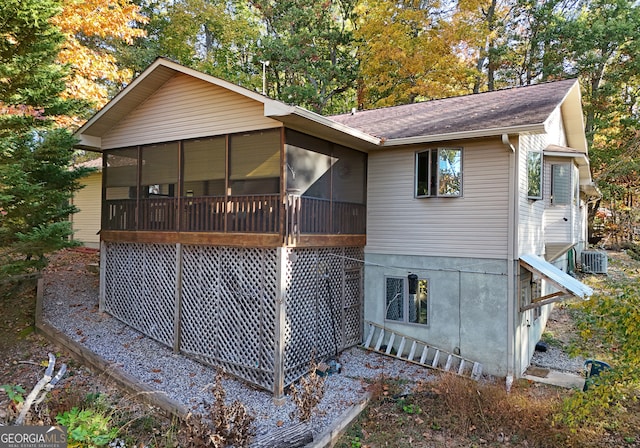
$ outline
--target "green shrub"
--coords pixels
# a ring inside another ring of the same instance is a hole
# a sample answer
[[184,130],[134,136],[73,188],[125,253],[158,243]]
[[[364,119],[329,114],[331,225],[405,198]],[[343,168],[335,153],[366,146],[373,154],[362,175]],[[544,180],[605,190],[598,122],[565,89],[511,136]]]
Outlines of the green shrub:
[[75,407],[70,410],[56,416],[56,420],[58,424],[66,427],[68,434],[68,447],[83,447],[91,448],[105,446],[115,438],[119,429],[111,427],[111,416],[103,412],[92,409],[87,409],[81,410]]

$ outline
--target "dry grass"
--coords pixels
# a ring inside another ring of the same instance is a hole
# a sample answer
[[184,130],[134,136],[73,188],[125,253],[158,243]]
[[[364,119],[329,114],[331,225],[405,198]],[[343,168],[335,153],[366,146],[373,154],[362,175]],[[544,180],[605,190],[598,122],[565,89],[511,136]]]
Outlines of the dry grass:
[[451,448],[507,445],[511,446],[548,448],[563,447],[583,447],[638,446],[636,438],[622,428],[629,428],[638,423],[638,413],[630,412],[629,416],[633,421],[626,422],[616,430],[597,431],[591,428],[569,428],[557,422],[556,416],[561,412],[563,399],[576,392],[521,380],[516,382],[508,394],[503,384],[480,383],[451,374],[442,374],[436,380],[419,384],[410,394],[403,396],[394,395],[397,389],[397,380],[376,381],[371,387],[373,398],[369,406],[339,441],[337,448],[392,447],[446,447]]

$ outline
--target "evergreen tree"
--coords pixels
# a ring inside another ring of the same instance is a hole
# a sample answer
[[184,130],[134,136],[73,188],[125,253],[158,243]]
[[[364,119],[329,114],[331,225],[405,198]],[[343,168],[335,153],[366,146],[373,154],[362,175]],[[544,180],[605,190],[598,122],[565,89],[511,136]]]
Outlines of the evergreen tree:
[[355,55],[355,41],[353,35],[353,21],[355,17],[355,0],[338,0],[319,2],[312,0],[287,0],[283,1],[263,0],[253,0],[252,5],[258,12],[266,28],[260,42],[257,60],[270,61],[267,70],[269,84],[267,90],[269,95],[288,103],[302,106],[319,113],[328,113],[345,110],[347,105],[355,105],[350,99],[355,98],[355,87],[358,65]]
[[57,0],[4,0],[0,4],[0,120],[0,278],[42,269],[46,262],[45,254],[71,244],[68,238],[71,233],[71,227],[67,217],[76,210],[69,203],[73,192],[79,188],[78,180],[87,170],[69,170],[73,154],[73,140],[68,131],[54,128],[55,116],[76,114],[83,105],[78,101],[65,99],[61,94],[65,89],[66,68],[55,62],[64,36],[49,21],[62,10]]

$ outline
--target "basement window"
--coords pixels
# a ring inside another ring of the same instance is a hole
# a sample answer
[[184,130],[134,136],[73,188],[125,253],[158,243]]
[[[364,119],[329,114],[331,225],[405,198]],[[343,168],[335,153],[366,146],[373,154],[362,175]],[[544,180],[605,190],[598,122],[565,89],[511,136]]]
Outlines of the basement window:
[[415,172],[415,196],[419,198],[428,197],[458,197],[462,196],[462,148],[438,148],[436,149],[430,149],[416,153]]
[[[532,302],[542,296],[542,280],[529,271],[521,267],[521,272],[520,274],[521,280],[520,284],[521,306],[523,308],[534,303]],[[541,317],[542,311],[542,307],[535,307],[531,309],[533,321],[535,321]]]
[[420,277],[417,281],[416,294],[409,294],[408,278],[404,277],[385,277],[385,320],[406,323],[427,325],[429,316],[428,307],[428,280]]

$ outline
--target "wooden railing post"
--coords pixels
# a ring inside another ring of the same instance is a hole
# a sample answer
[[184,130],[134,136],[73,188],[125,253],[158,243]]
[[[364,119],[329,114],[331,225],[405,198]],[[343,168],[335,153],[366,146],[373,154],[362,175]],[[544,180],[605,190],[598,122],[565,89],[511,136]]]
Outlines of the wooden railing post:
[[100,259],[99,264],[99,312],[105,312],[106,288],[106,274],[107,246],[105,241],[101,241],[99,255]]
[[180,352],[181,338],[181,320],[182,298],[182,280],[183,258],[183,248],[181,243],[177,243],[176,246],[175,272],[174,309],[174,335],[173,350],[176,354]]

